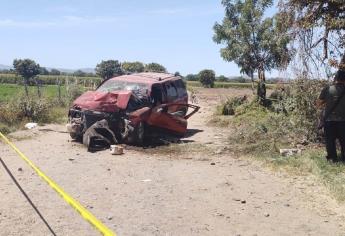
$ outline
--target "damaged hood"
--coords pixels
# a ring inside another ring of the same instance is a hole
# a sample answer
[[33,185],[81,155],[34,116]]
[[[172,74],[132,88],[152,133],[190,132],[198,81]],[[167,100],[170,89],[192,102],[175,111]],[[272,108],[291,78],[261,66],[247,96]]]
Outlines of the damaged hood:
[[105,112],[116,112],[122,109],[126,109],[128,103],[132,94],[132,91],[120,91],[106,92],[92,91],[88,91],[83,94],[74,101],[73,106],[83,109],[98,111]]

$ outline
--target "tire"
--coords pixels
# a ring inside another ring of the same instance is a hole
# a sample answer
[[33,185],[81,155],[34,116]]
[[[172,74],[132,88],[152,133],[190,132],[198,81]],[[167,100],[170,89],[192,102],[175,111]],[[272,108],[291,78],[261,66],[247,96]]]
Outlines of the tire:
[[71,138],[72,138],[72,140],[78,141],[82,141],[82,135],[79,135],[75,133],[69,133]]

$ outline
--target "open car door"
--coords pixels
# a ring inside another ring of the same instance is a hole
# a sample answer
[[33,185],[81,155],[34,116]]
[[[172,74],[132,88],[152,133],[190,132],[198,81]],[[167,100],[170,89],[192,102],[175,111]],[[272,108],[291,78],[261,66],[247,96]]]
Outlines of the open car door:
[[[161,128],[169,131],[174,134],[183,135],[186,133],[187,127],[187,119],[197,112],[201,107],[190,104],[177,104],[163,104],[153,108],[151,113],[146,123],[151,126]],[[181,111],[173,112],[169,112],[169,107],[175,107],[179,106],[180,108],[185,107],[184,111],[185,110],[191,110],[189,113],[185,114]]]

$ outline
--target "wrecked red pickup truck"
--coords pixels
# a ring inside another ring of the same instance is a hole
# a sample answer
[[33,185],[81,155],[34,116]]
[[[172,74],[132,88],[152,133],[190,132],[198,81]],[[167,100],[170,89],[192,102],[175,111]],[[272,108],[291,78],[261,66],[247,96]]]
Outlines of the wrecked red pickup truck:
[[138,145],[143,145],[145,138],[153,133],[159,136],[164,136],[165,134],[182,136],[186,133],[187,127],[187,119],[199,110],[198,106],[188,104],[188,96],[185,85],[180,77],[164,73],[137,73],[115,77],[104,82],[94,91],[88,91],[76,99],[69,111],[67,129],[73,139],[80,140],[88,147],[107,146],[118,143],[130,143]]

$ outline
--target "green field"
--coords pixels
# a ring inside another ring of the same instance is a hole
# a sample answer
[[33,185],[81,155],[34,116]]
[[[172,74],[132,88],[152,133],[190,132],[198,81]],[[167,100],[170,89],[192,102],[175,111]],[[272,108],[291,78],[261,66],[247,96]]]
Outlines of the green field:
[[[40,80],[44,83],[43,84],[55,85],[59,83],[64,84],[77,83],[84,86],[91,87],[92,87],[94,83],[99,84],[101,80],[101,78],[97,77],[79,77],[68,75],[70,76],[64,75],[55,76],[53,75],[39,75],[38,78]],[[3,83],[10,84],[18,84],[23,83],[23,79],[21,77],[14,74],[0,74],[0,84],[5,84]]]
[[[12,84],[0,84],[0,102],[4,102],[9,100],[10,99],[14,99],[20,95],[20,94],[24,94],[25,92],[24,86],[20,85]],[[46,85],[40,88],[42,95],[43,96],[49,98],[49,99],[58,98],[58,86],[56,85]],[[29,86],[29,93],[37,95],[37,87],[35,86]],[[62,97],[66,96],[66,91],[65,86],[61,86],[61,95]]]

